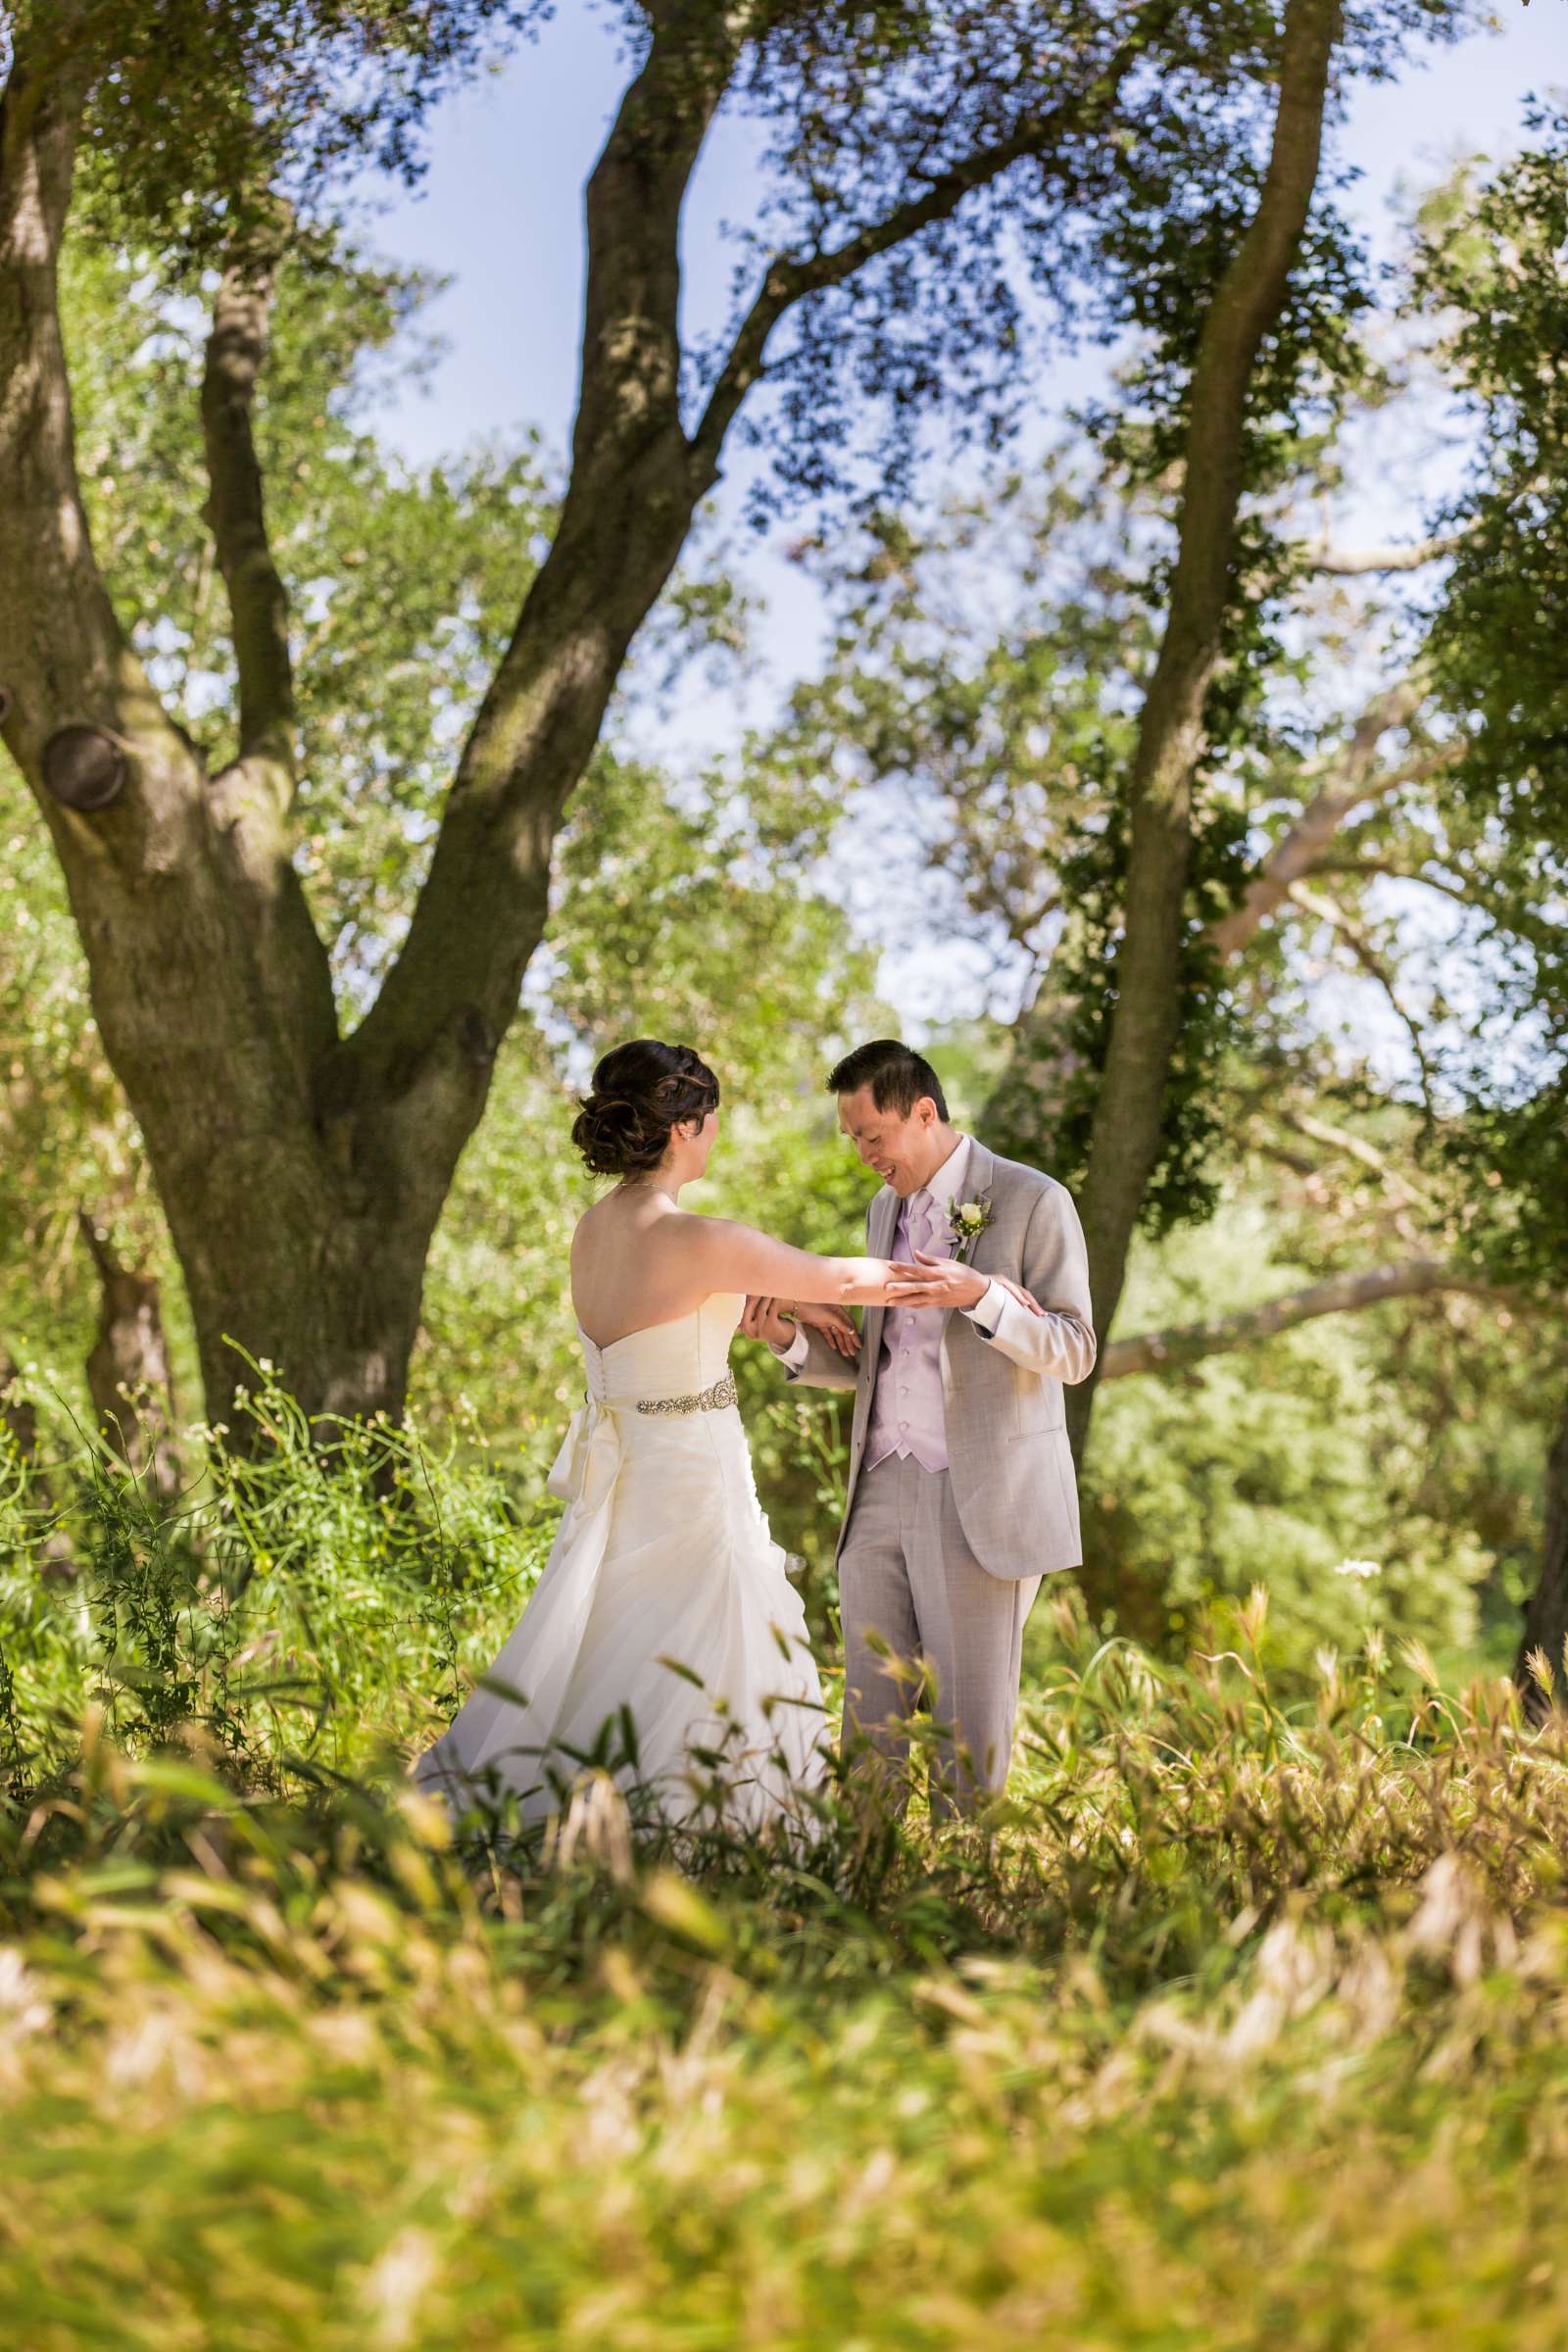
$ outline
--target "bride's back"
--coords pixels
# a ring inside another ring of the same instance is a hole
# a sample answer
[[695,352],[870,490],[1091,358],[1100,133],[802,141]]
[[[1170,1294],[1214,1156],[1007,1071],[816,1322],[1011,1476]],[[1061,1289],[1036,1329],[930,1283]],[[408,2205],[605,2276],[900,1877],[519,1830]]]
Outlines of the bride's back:
[[598,1347],[607,1348],[637,1331],[693,1313],[708,1294],[708,1286],[700,1280],[689,1253],[678,1247],[676,1236],[690,1221],[664,1193],[642,1185],[615,1190],[588,1210],[578,1222],[571,1245],[570,1281],[573,1307],[581,1328]]

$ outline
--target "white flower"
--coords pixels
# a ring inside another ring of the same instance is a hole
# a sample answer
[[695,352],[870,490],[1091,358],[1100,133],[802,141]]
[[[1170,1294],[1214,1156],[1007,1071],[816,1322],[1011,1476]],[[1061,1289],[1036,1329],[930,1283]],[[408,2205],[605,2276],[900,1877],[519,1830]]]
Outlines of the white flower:
[[963,1201],[954,1200],[949,1204],[948,1229],[956,1256],[962,1262],[971,1248],[993,1221],[995,1212],[989,1197],[981,1196],[971,1200]]
[[1371,1559],[1359,1558],[1347,1558],[1336,1565],[1334,1572],[1337,1576],[1370,1582],[1382,1574],[1381,1564]]

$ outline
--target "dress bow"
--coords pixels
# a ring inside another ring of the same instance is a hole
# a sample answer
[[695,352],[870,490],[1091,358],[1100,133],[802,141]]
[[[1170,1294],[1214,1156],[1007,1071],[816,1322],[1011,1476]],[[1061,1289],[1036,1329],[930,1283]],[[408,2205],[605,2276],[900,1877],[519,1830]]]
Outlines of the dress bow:
[[620,1442],[614,1414],[604,1402],[590,1396],[574,1414],[546,1483],[550,1494],[591,1515],[608,1500],[619,1461]]

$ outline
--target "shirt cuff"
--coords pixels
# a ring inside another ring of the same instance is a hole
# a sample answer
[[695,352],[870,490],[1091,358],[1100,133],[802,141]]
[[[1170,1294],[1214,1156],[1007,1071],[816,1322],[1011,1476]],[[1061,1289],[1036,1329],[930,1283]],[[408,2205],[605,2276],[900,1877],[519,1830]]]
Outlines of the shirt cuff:
[[975,1325],[988,1336],[994,1336],[1003,1315],[1006,1295],[995,1280],[991,1280],[981,1299],[972,1307],[962,1310]]
[[805,1367],[808,1356],[808,1341],[805,1328],[797,1327],[793,1338],[786,1348],[769,1342],[771,1351],[787,1371],[796,1372]]

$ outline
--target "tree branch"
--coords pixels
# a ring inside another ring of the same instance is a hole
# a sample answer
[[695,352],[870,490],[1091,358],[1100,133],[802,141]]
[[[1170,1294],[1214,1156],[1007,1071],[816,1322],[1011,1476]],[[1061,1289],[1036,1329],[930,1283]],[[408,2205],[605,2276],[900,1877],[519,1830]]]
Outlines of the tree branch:
[[1285,1124],[1310,1139],[1354,1159],[1378,1177],[1400,1204],[1431,1210],[1433,1203],[1429,1195],[1414,1186],[1389,1163],[1387,1157],[1365,1139],[1327,1122],[1304,1110],[1287,1109],[1280,1114]]
[[[201,755],[169,714],[118,619],[90,537],[80,491],[58,299],[58,263],[69,213],[82,95],[68,65],[48,69],[30,48],[21,52],[0,106],[0,650],[5,744],[34,792],[67,878],[92,979],[93,1007],[112,1062],[135,1104],[167,1202],[187,1180],[193,1194],[208,1180],[212,1136],[232,1098],[243,1093],[245,1120],[260,1137],[281,1138],[309,1114],[311,1062],[336,1038],[329,971],[287,854],[250,814],[261,796],[247,784],[214,811]],[[124,784],[111,803],[83,813],[53,790],[48,750],[64,728],[111,740],[123,762]],[[77,0],[62,0],[59,20],[86,13]]]
[[[0,637],[5,741],[25,775],[38,779],[44,744],[64,718],[113,719],[122,679],[122,641],[92,553],[75,466],[69,385],[58,310],[56,270],[72,189],[84,87],[69,65],[46,73],[40,54],[20,44],[0,106]],[[55,30],[62,50],[85,6],[64,4]]]
[[690,530],[699,496],[680,412],[680,219],[689,180],[743,44],[745,12],[672,7],[657,12],[644,64],[627,88],[587,186],[587,263],[579,396],[568,483],[554,539],[467,735],[405,941],[365,1019],[332,1062],[319,1108],[334,1119],[373,1093],[407,1145],[406,1197],[433,1226],[461,1151],[483,1109],[496,1051],[516,1010],[523,972],[547,922],[552,847],[567,802],[590,759],[633,637],[670,576]]
[[271,994],[286,1007],[308,1098],[315,1069],[335,1049],[338,1034],[329,962],[293,861],[289,817],[299,777],[288,596],[273,557],[267,524],[264,481],[254,434],[254,399],[267,357],[274,278],[273,257],[255,243],[224,270],[215,300],[199,403],[210,490],[205,514],[226,594],[239,686],[239,756],[209,784],[208,805]]
[[1403,1008],[1390,973],[1362,928],[1338,903],[1309,890],[1301,883],[1294,883],[1287,894],[1293,903],[1331,928],[1346,941],[1362,969],[1381,986],[1391,1005],[1408,1033],[1421,1077],[1422,1092],[1429,1118],[1433,1115],[1429,1065],[1418,1022]]
[[1434,537],[1408,545],[1390,545],[1359,551],[1337,549],[1324,539],[1310,544],[1305,551],[1312,569],[1324,575],[1346,577],[1413,570],[1452,555],[1463,542],[1463,534]]
[[952,215],[967,195],[992,182],[1025,158],[1044,156],[1069,134],[1090,131],[1113,107],[1123,79],[1149,39],[1147,24],[1136,41],[1123,44],[1107,62],[1104,72],[1088,87],[1055,109],[1025,117],[1007,136],[976,150],[936,176],[928,187],[830,250],[812,255],[777,255],[770,264],[720,368],[690,445],[704,491],[712,485],[724,438],[747,393],[762,375],[766,343],[786,314],[808,297],[842,284],[879,257]]
[[201,412],[210,492],[206,514],[228,600],[239,685],[239,754],[253,783],[266,782],[281,809],[291,801],[296,778],[295,700],[288,637],[288,599],[271,553],[266,521],[264,487],[253,428],[254,396],[267,354],[273,276],[272,265],[260,259],[226,268],[216,297],[201,393]]
[[1450,761],[1454,755],[1439,752],[1375,776],[1373,770],[1378,747],[1385,732],[1409,723],[1424,699],[1425,687],[1414,677],[1402,680],[1376,697],[1357,721],[1348,744],[1331,765],[1315,796],[1260,864],[1240,906],[1210,925],[1206,936],[1225,961],[1238,956],[1287,896],[1293,884],[1313,870],[1339,827],[1365,801],[1386,795]]
[[344,1102],[368,1083],[410,1102],[406,1124],[418,1129],[431,1188],[442,1187],[480,1108],[494,1052],[515,1010],[522,974],[546,923],[553,840],[600,731],[631,640],[670,576],[773,323],[815,287],[839,282],[938,218],[1051,134],[1101,117],[1137,52],[1130,46],[1061,117],[1034,118],[827,255],[774,263],[713,387],[695,437],[687,437],[681,416],[679,220],[687,184],[743,43],[742,12],[733,11],[720,34],[705,12],[674,8],[657,18],[645,64],[625,95],[590,182],[582,379],[570,476],[558,531],[466,745],[408,937],[364,1023],[341,1054],[331,1090]]
[[1102,1352],[1102,1378],[1172,1372],[1216,1353],[1264,1341],[1304,1322],[1331,1314],[1360,1311],[1392,1299],[1453,1292],[1525,1306],[1535,1302],[1438,1259],[1416,1258],[1385,1266],[1343,1273],[1268,1301],[1213,1320],[1146,1334],[1112,1343]]

